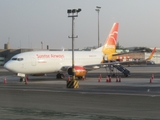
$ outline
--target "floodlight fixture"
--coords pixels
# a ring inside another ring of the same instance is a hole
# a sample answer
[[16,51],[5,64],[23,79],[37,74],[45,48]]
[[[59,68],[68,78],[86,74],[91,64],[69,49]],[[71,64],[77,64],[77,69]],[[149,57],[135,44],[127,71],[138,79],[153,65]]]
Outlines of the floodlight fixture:
[[73,14],[76,13],[77,10],[76,9],[72,9],[72,12]]
[[100,9],[102,7],[96,6],[96,8]]
[[69,17],[78,17],[78,13],[82,10],[79,8],[77,9],[69,9],[67,10],[68,16]]
[[78,14],[81,10],[80,7],[77,11]]
[[100,11],[101,7],[98,6],[97,5],[95,10],[98,12]]
[[71,9],[68,9],[67,12],[69,14],[72,12]]

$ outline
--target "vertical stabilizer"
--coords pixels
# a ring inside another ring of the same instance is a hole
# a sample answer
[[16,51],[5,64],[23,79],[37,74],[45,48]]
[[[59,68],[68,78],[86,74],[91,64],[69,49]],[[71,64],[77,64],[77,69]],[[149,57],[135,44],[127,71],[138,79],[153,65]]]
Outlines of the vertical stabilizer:
[[106,55],[107,54],[108,55],[116,53],[116,46],[117,42],[118,30],[118,26],[119,24],[118,23],[114,23],[112,28],[109,34],[109,35],[106,40],[105,43],[102,48],[102,52]]
[[116,54],[116,47],[117,43],[118,29],[119,23],[114,23],[110,32],[103,46],[95,50],[96,51],[103,51],[101,52],[105,55],[104,56],[105,61],[107,59],[108,60],[112,60],[112,55],[115,54]]

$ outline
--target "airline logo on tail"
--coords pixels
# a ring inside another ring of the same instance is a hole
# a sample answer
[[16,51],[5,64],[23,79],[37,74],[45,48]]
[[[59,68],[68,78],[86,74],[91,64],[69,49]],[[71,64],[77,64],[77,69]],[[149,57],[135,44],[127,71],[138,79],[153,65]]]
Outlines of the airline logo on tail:
[[112,54],[116,53],[117,38],[118,34],[118,28],[119,24],[118,23],[114,23],[114,24],[107,39],[106,40],[106,41],[102,49],[102,51],[104,54],[104,55],[108,54],[106,55],[110,56],[109,59],[112,55]]

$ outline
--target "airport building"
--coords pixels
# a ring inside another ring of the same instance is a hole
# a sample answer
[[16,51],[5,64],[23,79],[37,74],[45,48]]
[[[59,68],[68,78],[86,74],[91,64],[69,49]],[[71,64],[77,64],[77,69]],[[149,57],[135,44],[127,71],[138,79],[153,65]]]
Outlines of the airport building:
[[4,57],[0,57],[0,64],[2,67],[3,63],[4,65],[5,59]]

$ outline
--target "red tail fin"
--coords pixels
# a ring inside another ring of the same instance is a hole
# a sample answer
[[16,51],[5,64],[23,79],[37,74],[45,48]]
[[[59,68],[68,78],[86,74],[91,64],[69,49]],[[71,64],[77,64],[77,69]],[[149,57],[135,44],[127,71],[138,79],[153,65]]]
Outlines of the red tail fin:
[[115,53],[116,53],[116,46],[117,42],[118,30],[119,23],[114,23],[112,28],[109,34],[109,35],[106,40],[104,45],[103,46],[102,51],[106,56],[106,54],[109,55]]

